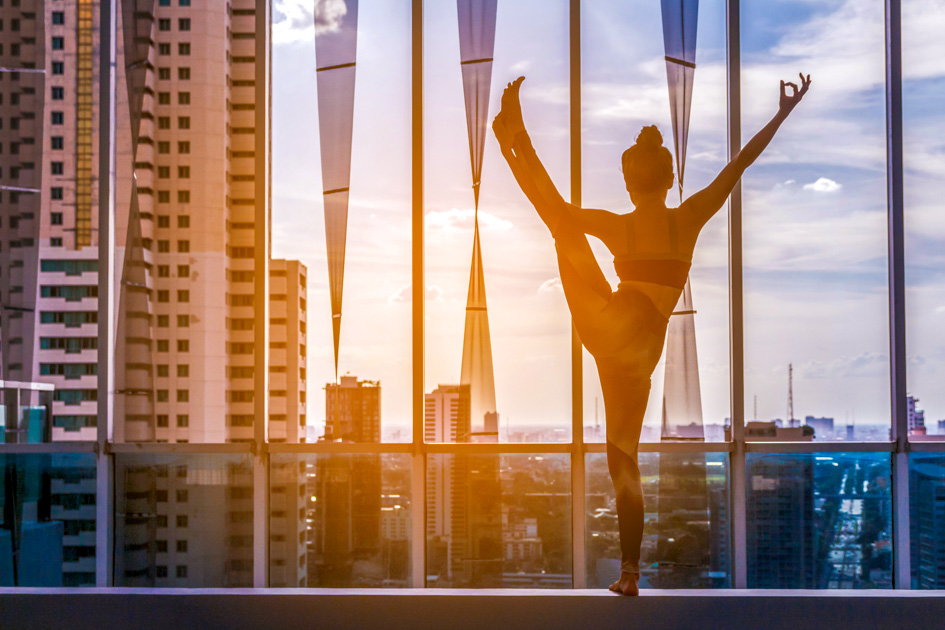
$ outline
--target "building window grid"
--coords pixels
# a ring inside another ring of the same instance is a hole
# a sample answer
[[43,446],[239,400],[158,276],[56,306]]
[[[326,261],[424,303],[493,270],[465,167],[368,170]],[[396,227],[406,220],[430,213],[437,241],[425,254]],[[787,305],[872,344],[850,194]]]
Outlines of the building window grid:
[[[747,511],[745,485],[747,453],[889,453],[894,482],[892,486],[893,518],[900,519],[894,539],[894,552],[897,558],[893,589],[911,588],[909,568],[908,479],[895,483],[896,475],[908,475],[909,454],[945,453],[945,443],[909,443],[902,427],[904,414],[894,398],[891,425],[895,439],[889,442],[834,443],[798,442],[751,442],[744,439],[743,365],[740,357],[742,341],[740,188],[736,190],[730,203],[730,246],[732,250],[729,289],[733,295],[729,334],[733,352],[731,371],[733,433],[731,442],[686,444],[640,443],[640,452],[726,453],[728,458],[731,549],[735,555],[745,548]],[[584,586],[584,467],[587,454],[606,452],[606,444],[584,442],[582,415],[574,413],[571,443],[521,443],[475,444],[426,442],[423,433],[423,390],[414,383],[414,416],[412,444],[382,443],[373,445],[319,444],[262,444],[259,450],[251,444],[197,444],[194,453],[325,453],[348,454],[368,452],[413,454],[413,486],[419,493],[415,515],[423,516],[426,455],[445,453],[534,454],[565,453],[570,455],[572,486],[572,532],[573,586]],[[892,252],[903,250],[902,210],[901,109],[900,92],[891,97],[892,111],[887,107],[887,132],[892,156],[887,165],[892,189],[888,211]],[[892,44],[887,42],[887,74],[895,92],[901,89],[899,1],[893,1],[885,20],[892,20]],[[738,0],[730,0],[727,11],[729,76],[739,76]],[[738,79],[729,85],[729,137],[732,153],[740,146],[740,113]],[[95,444],[76,442],[57,444],[57,451],[98,452],[102,461],[123,450],[120,444],[108,443],[100,426],[100,441],[105,442],[105,449],[95,449]],[[414,586],[425,586],[422,565],[426,552],[426,537],[413,535],[410,554],[413,564]],[[573,59],[580,50],[579,0],[570,0],[572,69],[581,65]],[[892,253],[890,263],[890,294],[903,292],[902,257]],[[893,354],[903,353],[904,323],[891,316],[889,325]],[[732,564],[731,586],[746,587],[746,566],[735,557]],[[110,538],[99,536],[96,547],[96,563],[106,568]],[[891,387],[905,383],[906,362],[892,362]],[[572,111],[580,111],[580,76],[571,71]],[[572,179],[580,177],[580,142],[572,142]],[[572,371],[573,391],[580,397],[580,354]],[[80,26],[85,19],[91,22],[91,1],[80,1]],[[414,330],[423,332],[423,308],[414,310]],[[106,570],[98,570],[97,585],[108,586],[112,579]],[[172,452],[173,445],[148,444],[150,452]],[[423,28],[412,26],[415,56]],[[422,202],[414,201],[414,223],[422,219]],[[414,228],[415,248],[422,247],[422,231]],[[422,15],[422,0],[413,0],[414,16]],[[269,536],[256,537],[253,546],[265,547]],[[0,453],[16,452],[16,446],[0,444]],[[189,425],[186,415],[177,415],[177,426]],[[414,281],[422,280],[423,269],[413,268]],[[167,415],[157,416],[158,426],[167,426]],[[422,348],[422,333],[414,348]],[[574,344],[573,352],[582,353],[581,346]],[[105,513],[106,519],[113,520],[115,514]],[[422,364],[424,352],[415,355]],[[98,470],[113,471],[106,464]],[[91,63],[81,70],[91,72]],[[572,133],[580,128],[572,122]],[[268,486],[255,490],[269,492]],[[414,155],[415,165],[422,162]]]

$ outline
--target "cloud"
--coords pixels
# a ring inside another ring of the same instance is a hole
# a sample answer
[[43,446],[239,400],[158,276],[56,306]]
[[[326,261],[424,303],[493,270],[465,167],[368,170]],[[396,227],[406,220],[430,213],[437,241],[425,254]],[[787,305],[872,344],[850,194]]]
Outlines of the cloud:
[[538,290],[538,294],[557,293],[563,293],[563,287],[560,278],[552,278],[545,281],[541,284]]
[[843,378],[871,377],[887,375],[889,367],[889,360],[887,355],[877,353],[865,352],[855,356],[842,356],[830,361],[821,361],[815,360],[801,365],[798,370],[803,378],[817,380]]
[[314,20],[311,8],[311,0],[277,0],[273,10],[272,32],[274,44],[290,43],[302,41],[314,42]]
[[346,0],[315,0],[313,13],[315,33],[318,34],[335,31],[339,29],[343,19],[347,12]]
[[522,74],[528,71],[532,66],[532,60],[522,60],[513,64],[509,69],[510,73],[515,74]]
[[273,22],[272,26],[274,43],[279,44],[299,42],[314,42],[315,35],[336,30],[340,27],[347,12],[347,0],[313,0],[283,0],[277,0],[273,10]]
[[[389,303],[409,303],[412,299],[412,285],[409,284],[404,286],[388,298]],[[425,301],[442,301],[443,290],[440,287],[432,285],[426,286]]]
[[[459,230],[473,229],[475,213],[474,209],[459,209],[453,208],[447,211],[431,211],[426,214],[426,225],[428,229]],[[514,226],[511,222],[480,210],[479,215],[479,225],[481,230],[509,230]]]
[[821,177],[814,182],[804,185],[802,189],[817,192],[831,193],[839,191],[843,186],[830,178]]

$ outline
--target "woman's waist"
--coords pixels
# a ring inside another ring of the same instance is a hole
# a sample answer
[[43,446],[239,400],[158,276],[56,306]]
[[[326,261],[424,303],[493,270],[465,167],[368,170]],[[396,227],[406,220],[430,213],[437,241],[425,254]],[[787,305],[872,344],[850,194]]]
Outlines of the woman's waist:
[[692,262],[673,257],[661,258],[633,258],[621,256],[614,259],[615,270],[621,281],[635,281],[667,287],[674,289],[681,289],[687,280]]
[[618,283],[617,294],[640,294],[664,320],[668,320],[673,312],[683,289],[636,280],[625,280]]

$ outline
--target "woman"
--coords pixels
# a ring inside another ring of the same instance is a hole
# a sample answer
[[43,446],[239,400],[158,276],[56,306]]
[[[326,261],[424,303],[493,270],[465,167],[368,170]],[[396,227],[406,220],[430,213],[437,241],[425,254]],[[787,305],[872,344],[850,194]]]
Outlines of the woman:
[[[809,89],[811,78],[800,74],[801,86],[781,81],[780,108],[773,118],[734,158],[709,186],[688,198],[677,209],[666,208],[665,200],[674,180],[672,155],[662,144],[662,136],[655,126],[644,127],[634,144],[622,156],[623,173],[634,210],[626,214],[577,207],[564,202],[534,151],[523,123],[519,94],[523,76],[507,86],[493,127],[503,154],[520,186],[555,238],[560,278],[578,335],[597,363],[607,419],[607,450],[609,470],[615,486],[622,555],[621,576],[609,589],[625,595],[637,595],[644,512],[643,493],[637,461],[637,449],[653,371],[661,355],[669,319],[688,278],[694,246],[704,225],[722,206],[743,172],[765,149],[784,120]],[[606,280],[586,239],[587,233],[601,239],[611,252],[620,282],[615,292]]]

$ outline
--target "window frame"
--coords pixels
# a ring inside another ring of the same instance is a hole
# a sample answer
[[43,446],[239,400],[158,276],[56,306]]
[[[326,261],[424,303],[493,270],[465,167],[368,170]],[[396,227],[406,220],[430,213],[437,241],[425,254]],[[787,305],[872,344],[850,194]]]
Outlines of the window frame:
[[[310,454],[402,453],[411,455],[411,529],[410,556],[412,587],[425,587],[426,534],[424,512],[427,455],[444,454],[569,454],[571,465],[571,540],[573,588],[586,587],[585,538],[585,466],[588,453],[606,453],[606,444],[584,442],[582,347],[572,332],[572,442],[562,443],[428,443],[424,441],[424,402],[423,113],[423,0],[411,0],[412,235],[412,443],[273,443],[268,440],[268,372],[264,353],[254,357],[254,392],[254,416],[267,419],[254,425],[253,442],[214,444],[184,443],[115,443],[110,433],[113,407],[107,376],[114,372],[111,332],[115,317],[107,299],[99,299],[99,377],[97,438],[92,442],[57,442],[41,444],[0,444],[0,453],[94,453],[96,457],[96,585],[112,586],[112,551],[115,533],[113,502],[105,499],[114,493],[114,457],[123,453],[242,453],[252,456],[254,473],[253,554],[254,587],[267,587],[269,579],[269,456],[277,453]],[[890,374],[892,439],[881,442],[753,442],[745,440],[744,343],[741,188],[737,185],[729,201],[729,325],[732,440],[720,443],[640,443],[640,453],[726,453],[728,458],[732,588],[747,588],[746,521],[746,453],[889,453],[892,476],[894,589],[911,588],[909,505],[909,453],[945,453],[944,442],[908,442],[906,404],[904,234],[902,119],[901,0],[886,0],[886,83]],[[581,45],[580,0],[569,0],[571,177],[572,203],[581,203]],[[726,42],[728,154],[731,158],[741,146],[740,59],[739,0],[726,1]],[[260,272],[254,275],[255,293],[269,294],[268,200],[269,174],[253,182],[258,198],[267,200],[256,205],[254,259]],[[256,172],[267,172],[270,147],[268,81],[256,81],[256,129]],[[256,73],[268,73],[271,51],[270,0],[256,0],[256,63]],[[99,295],[108,297],[113,288],[108,281],[111,262],[108,238],[99,240]],[[109,212],[115,193],[114,180],[103,180],[99,203],[101,231],[112,229]],[[253,336],[256,347],[269,347],[268,306],[257,310]],[[115,86],[109,81],[109,56],[102,55],[103,93],[115,99]],[[100,120],[114,148],[114,126],[109,107],[100,107]],[[101,24],[113,24],[112,0],[100,2]],[[101,172],[110,172],[109,152],[99,152]],[[189,423],[189,415],[177,414],[176,426]],[[103,46],[115,47],[115,40],[103,35]],[[168,415],[161,415],[164,427],[169,423]]]

